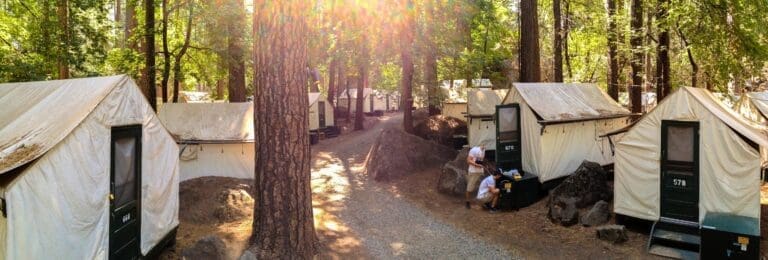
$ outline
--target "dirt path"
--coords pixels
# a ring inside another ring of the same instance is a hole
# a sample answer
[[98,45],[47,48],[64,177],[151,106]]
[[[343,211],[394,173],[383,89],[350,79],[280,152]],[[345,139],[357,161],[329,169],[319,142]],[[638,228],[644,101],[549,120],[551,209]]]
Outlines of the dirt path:
[[402,121],[402,115],[389,115],[384,117],[370,129],[351,133],[338,138],[327,140],[312,148],[312,177],[313,203],[317,233],[324,247],[318,258],[324,259],[371,258],[464,258],[477,257],[485,259],[507,259],[519,254],[507,251],[496,245],[492,245],[450,225],[435,219],[430,213],[406,200],[394,186],[377,183],[364,174],[364,163],[369,150],[381,130],[390,127],[399,127]]

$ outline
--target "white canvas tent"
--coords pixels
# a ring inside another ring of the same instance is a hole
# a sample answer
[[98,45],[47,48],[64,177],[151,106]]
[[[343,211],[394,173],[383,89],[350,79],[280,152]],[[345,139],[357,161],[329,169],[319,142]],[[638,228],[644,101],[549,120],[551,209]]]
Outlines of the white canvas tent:
[[0,197],[3,201],[0,217],[0,259],[100,259],[115,258],[115,253],[127,256],[152,255],[174,236],[178,222],[178,148],[153,112],[137,85],[127,76],[106,77],[21,83],[0,84]]
[[334,119],[333,116],[334,116],[332,107],[328,103],[325,97],[319,93],[312,92],[308,93],[309,109],[309,131],[316,131],[324,129],[329,126],[333,126]]
[[[615,213],[652,221],[656,221],[670,213],[662,210],[663,198],[668,186],[684,191],[691,188],[691,210],[698,213],[688,214],[692,219],[686,221],[699,222],[709,212],[727,213],[760,219],[760,182],[761,162],[759,150],[750,143],[762,146],[768,145],[768,132],[763,128],[749,122],[727,108],[711,93],[704,89],[683,87],[665,98],[656,108],[645,115],[621,137],[616,141],[614,204]],[[678,174],[670,170],[666,175],[679,180],[668,180],[662,172],[667,161],[678,161],[688,163],[695,171]],[[668,184],[662,187],[662,181]]]
[[441,112],[443,116],[452,117],[463,121],[467,121],[467,102],[444,102],[442,108]]
[[491,151],[495,150],[496,126],[493,118],[495,114],[495,110],[497,105],[501,104],[501,101],[506,94],[508,90],[493,90],[489,88],[471,88],[467,90],[468,99],[467,106],[468,134],[468,144],[471,146],[476,146],[484,143],[487,150]]
[[168,130],[174,137],[181,148],[182,152],[180,157],[181,181],[207,176],[215,176],[241,178],[253,178],[255,169],[254,162],[255,155],[253,124],[253,103],[168,103],[160,110],[159,117]]
[[[605,165],[613,162],[609,140],[600,136],[610,130],[625,126],[630,112],[617,103],[593,84],[547,83],[515,83],[503,101],[504,105],[519,106],[511,113],[499,114],[503,129],[513,129],[517,131],[519,143],[510,148],[520,147],[515,149],[524,172],[536,174],[542,182],[564,177],[572,173],[586,160]],[[497,158],[498,162],[509,158]]]
[[[341,107],[344,109],[346,108],[349,102],[350,109],[350,113],[356,113],[357,88],[349,88],[349,93],[350,97],[348,101],[347,96],[347,90],[342,91],[338,98],[337,107]],[[372,112],[372,88],[364,88],[363,95],[364,99],[363,100],[363,112],[368,113]]]
[[737,112],[750,121],[762,125],[768,124],[768,120],[766,119],[768,115],[768,92],[753,92],[751,93],[746,93],[741,96],[735,104],[734,108]]

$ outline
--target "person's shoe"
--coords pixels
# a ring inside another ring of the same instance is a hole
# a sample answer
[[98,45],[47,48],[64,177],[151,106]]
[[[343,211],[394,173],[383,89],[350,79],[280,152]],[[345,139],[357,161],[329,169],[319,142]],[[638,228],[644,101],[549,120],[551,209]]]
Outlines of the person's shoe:
[[469,201],[466,201],[465,204],[466,209],[471,209],[471,206]]
[[489,203],[484,203],[483,205],[483,209],[489,210],[492,209],[491,204]]
[[492,213],[497,213],[499,210],[496,208],[490,208],[489,212]]

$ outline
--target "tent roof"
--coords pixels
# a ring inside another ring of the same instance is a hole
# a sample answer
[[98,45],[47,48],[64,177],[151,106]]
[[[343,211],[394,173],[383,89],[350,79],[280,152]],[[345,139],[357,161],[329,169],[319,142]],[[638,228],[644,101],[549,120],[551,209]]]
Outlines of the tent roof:
[[251,142],[254,140],[253,121],[253,103],[245,102],[247,103],[169,103],[163,106],[159,113],[159,118],[161,121],[178,142]]
[[746,97],[750,100],[763,116],[764,117],[768,117],[768,92],[752,92],[746,94],[742,96],[742,99]]
[[61,141],[87,117],[93,110],[114,88],[131,80],[127,75],[116,76],[48,81],[0,84],[0,103],[2,107],[0,111],[0,174],[5,173],[40,157]]
[[542,118],[544,122],[579,120],[591,119],[612,118],[632,115],[629,111],[621,106],[595,85],[591,84],[565,83],[514,83],[513,86],[522,97],[527,104],[532,109]]
[[[682,87],[671,95],[689,94],[710,112],[727,125],[746,138],[762,146],[768,146],[768,129],[752,123],[747,120],[729,108],[724,104],[712,93],[705,89],[688,87]],[[651,113],[649,112],[642,117],[631,124],[622,128],[614,130],[604,135],[606,136],[613,135],[625,132],[632,128],[635,124],[641,121],[647,115]],[[659,109],[670,99],[667,97],[653,110]]]
[[495,110],[497,105],[501,104],[503,97],[507,94],[508,90],[493,90],[490,88],[470,88],[467,92],[468,102],[468,116],[490,116],[495,114]]
[[762,146],[768,146],[768,133],[767,129],[748,121],[739,115],[734,111],[726,107],[719,99],[706,89],[688,87],[684,87],[677,91],[678,92],[684,91],[690,94],[705,107],[722,121],[746,138]]
[[308,105],[311,106],[319,100],[321,95],[319,92],[309,92],[308,95]]
[[[349,91],[350,97],[353,98],[357,98],[357,88],[350,88]],[[370,88],[364,88],[363,92],[363,96],[364,98],[369,96],[372,92],[372,89]],[[339,98],[343,99],[347,97],[346,90],[343,90],[339,96]]]

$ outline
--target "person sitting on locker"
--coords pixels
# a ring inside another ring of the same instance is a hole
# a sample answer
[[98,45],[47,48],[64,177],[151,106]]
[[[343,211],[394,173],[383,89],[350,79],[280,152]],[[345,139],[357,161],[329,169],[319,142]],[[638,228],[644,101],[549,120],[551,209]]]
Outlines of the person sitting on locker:
[[481,203],[483,203],[483,207],[490,210],[491,212],[495,212],[497,209],[497,205],[499,197],[500,190],[496,186],[496,181],[502,177],[502,173],[498,171],[494,171],[491,175],[482,180],[478,189],[478,193],[476,199]]

